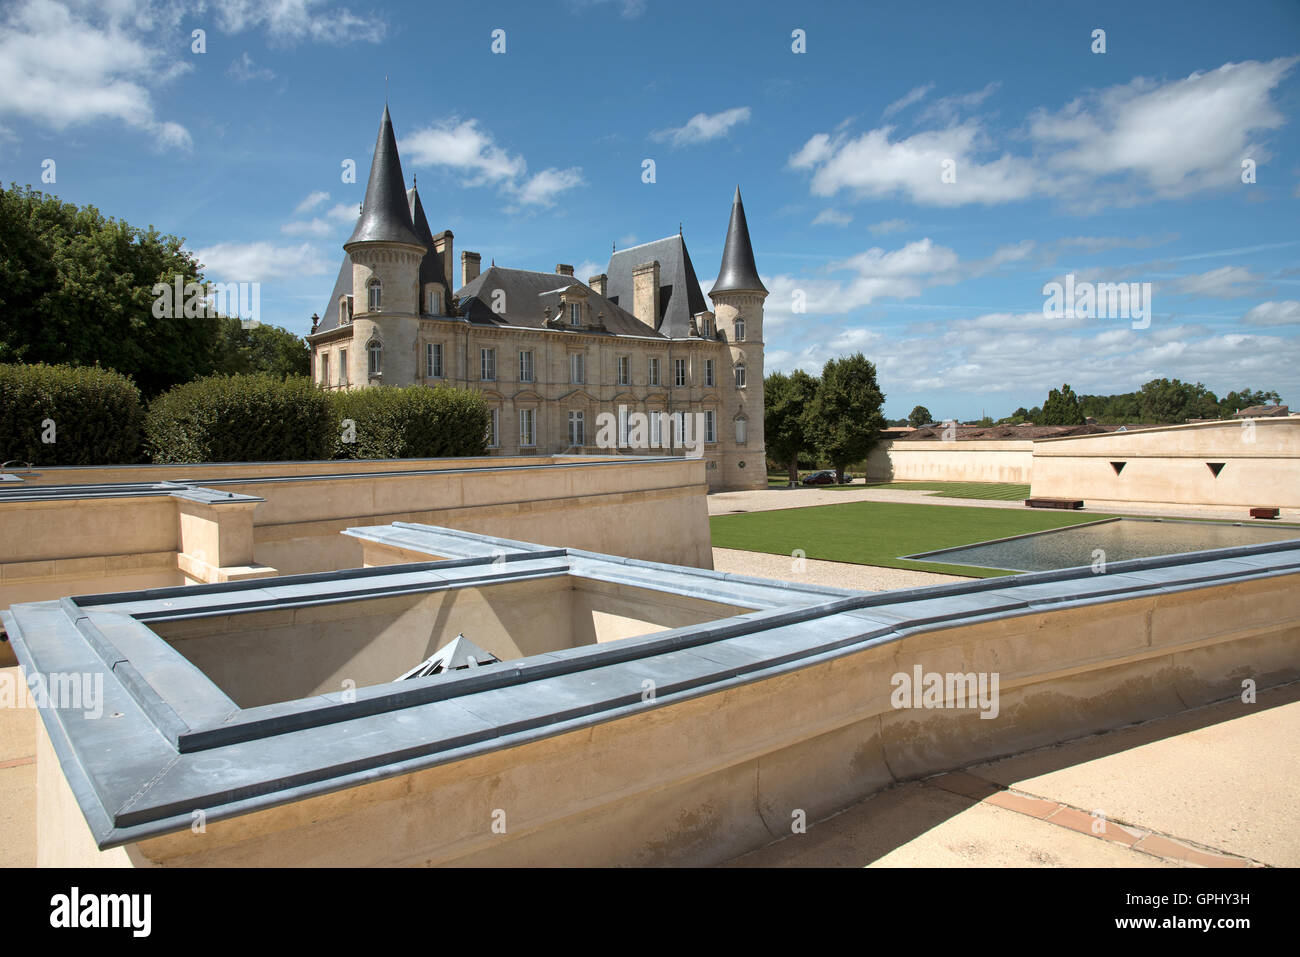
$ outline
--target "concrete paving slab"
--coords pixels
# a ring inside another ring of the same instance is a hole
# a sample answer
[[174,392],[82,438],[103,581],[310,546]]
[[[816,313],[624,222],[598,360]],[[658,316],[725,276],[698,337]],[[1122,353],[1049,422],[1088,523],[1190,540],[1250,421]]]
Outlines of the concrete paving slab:
[[1054,824],[917,782],[885,791],[825,821],[811,825],[806,834],[792,836],[729,862],[728,867],[1158,867],[1176,865]]

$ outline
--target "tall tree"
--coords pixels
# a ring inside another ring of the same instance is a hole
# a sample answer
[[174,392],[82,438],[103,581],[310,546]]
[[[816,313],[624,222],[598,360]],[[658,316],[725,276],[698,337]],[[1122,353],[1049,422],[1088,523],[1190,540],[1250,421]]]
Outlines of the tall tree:
[[907,420],[908,425],[917,428],[928,424],[934,421],[929,409],[921,405],[917,405],[910,413]]
[[845,467],[863,461],[878,441],[884,420],[881,410],[885,398],[877,383],[876,368],[861,352],[841,359],[828,361],[824,366],[820,382],[809,408],[808,429],[819,453],[836,471],[837,483],[843,484]]
[[201,282],[200,264],[182,248],[184,240],[105,217],[96,209],[62,202],[57,197],[14,185],[10,190],[0,189],[0,362],[45,362],[104,366],[133,377],[147,397],[212,370],[219,323],[209,309],[186,318],[183,302],[174,304],[169,316],[154,317],[154,284]]
[[797,484],[799,457],[812,445],[807,433],[808,409],[817,390],[818,380],[801,370],[797,369],[790,374],[775,372],[765,377],[764,384],[765,414],[764,431],[767,454],[773,461],[787,467],[790,484]]
[[1042,409],[1041,425],[1076,425],[1083,424],[1085,419],[1077,396],[1068,384],[1063,384],[1061,390],[1052,389]]

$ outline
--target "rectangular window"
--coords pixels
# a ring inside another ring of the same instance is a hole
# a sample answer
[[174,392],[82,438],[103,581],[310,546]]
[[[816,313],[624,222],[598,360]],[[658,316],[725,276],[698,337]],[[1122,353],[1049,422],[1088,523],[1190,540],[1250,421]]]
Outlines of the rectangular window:
[[650,357],[648,360],[648,384],[656,386],[660,385],[659,366],[659,359],[656,357]]
[[532,409],[520,410],[520,439],[519,444],[521,448],[535,446],[535,419],[536,411]]
[[483,348],[481,351],[481,380],[491,381],[496,379],[495,349]]
[[581,316],[581,304],[577,303],[569,303],[570,319],[570,324],[576,326],[580,324]]
[[570,355],[571,363],[571,384],[580,384],[585,383],[585,355],[582,353],[575,353]]
[[650,435],[649,440],[651,448],[659,448],[662,444],[661,438],[662,434],[662,429],[663,413],[656,411],[652,411],[649,414]]
[[585,445],[585,413],[581,411],[568,411],[568,442],[571,447],[581,447]]
[[709,359],[704,362],[704,385],[710,387],[714,386],[714,360]]
[[532,351],[521,351],[519,354],[519,382],[534,382],[533,359],[533,355]]
[[426,377],[439,378],[443,377],[443,348],[441,343],[427,343],[426,348]]
[[744,364],[740,364],[735,367],[735,382],[737,388],[746,388],[746,372]]
[[487,432],[487,445],[491,448],[499,447],[499,410],[494,408],[490,410],[490,414]]
[[620,404],[618,408],[618,445],[621,447],[627,447],[629,443],[628,439],[629,429],[629,411],[626,406]]
[[683,387],[687,385],[686,364],[686,360],[683,358],[674,359],[674,378],[676,387]]
[[347,350],[341,348],[339,362],[339,380],[341,385],[348,385],[348,371]]
[[327,388],[330,384],[329,377],[329,357],[326,353],[320,356],[320,383]]
[[630,357],[621,355],[618,359],[618,384],[623,385],[628,385],[630,381]]
[[717,441],[716,436],[716,415],[714,411],[704,411],[705,419],[704,424],[705,432],[704,441],[707,443],[714,443]]
[[378,376],[382,374],[382,348],[378,342],[373,342],[368,346],[369,360],[369,374],[372,376]]
[[737,444],[745,444],[747,440],[747,420],[742,418],[735,421],[735,431]]

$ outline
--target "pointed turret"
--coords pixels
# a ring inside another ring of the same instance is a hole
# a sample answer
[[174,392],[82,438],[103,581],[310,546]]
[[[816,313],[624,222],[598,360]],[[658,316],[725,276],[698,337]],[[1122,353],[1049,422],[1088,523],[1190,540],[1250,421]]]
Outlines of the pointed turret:
[[733,200],[732,211],[718,277],[709,295],[720,292],[741,291],[768,292],[762,283],[757,271],[745,214],[738,185]]
[[413,224],[389,111],[385,105],[371,166],[362,212],[352,235],[344,246],[364,242],[390,242],[421,246],[426,245],[417,234]]

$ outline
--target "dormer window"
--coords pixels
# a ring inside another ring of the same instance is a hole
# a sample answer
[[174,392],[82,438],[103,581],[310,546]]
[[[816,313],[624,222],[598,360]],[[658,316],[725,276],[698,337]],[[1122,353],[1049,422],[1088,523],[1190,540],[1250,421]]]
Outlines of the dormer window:
[[381,284],[380,280],[376,278],[372,278],[367,282],[368,310],[372,312],[378,312],[381,308]]
[[734,322],[735,341],[740,342],[745,341],[746,332],[745,331],[745,321],[742,316],[737,316]]
[[339,325],[346,325],[350,323],[353,317],[352,314],[352,296],[340,296],[339,303]]
[[569,303],[570,326],[576,326],[580,325],[581,319],[581,303]]

